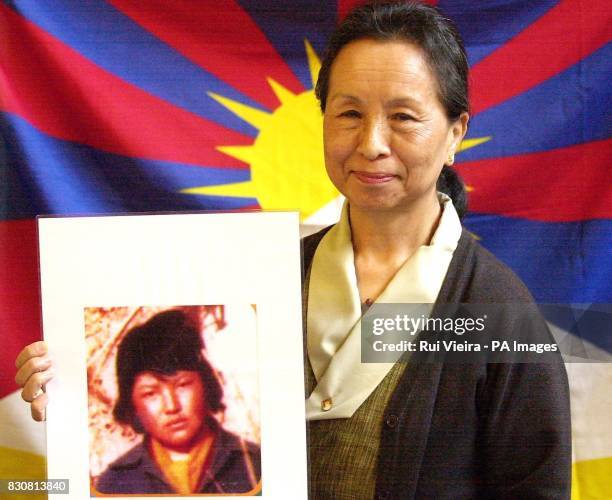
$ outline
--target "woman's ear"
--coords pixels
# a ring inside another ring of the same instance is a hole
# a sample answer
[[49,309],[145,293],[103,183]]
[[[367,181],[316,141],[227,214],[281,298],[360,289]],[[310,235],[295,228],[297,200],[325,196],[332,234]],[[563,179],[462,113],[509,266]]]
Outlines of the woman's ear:
[[469,115],[467,112],[463,112],[451,125],[451,144],[448,153],[449,157],[454,155],[457,151],[461,142],[466,134],[469,119]]

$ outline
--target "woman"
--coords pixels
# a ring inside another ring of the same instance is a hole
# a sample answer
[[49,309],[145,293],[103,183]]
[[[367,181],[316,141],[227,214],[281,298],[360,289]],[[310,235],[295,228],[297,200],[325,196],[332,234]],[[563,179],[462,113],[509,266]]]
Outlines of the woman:
[[[360,362],[358,324],[362,311],[374,302],[459,303],[532,303],[532,299],[520,281],[462,230],[459,217],[466,208],[463,187],[450,168],[468,124],[467,58],[456,28],[432,7],[415,3],[368,4],[353,10],[333,34],[315,89],[324,114],[325,163],[330,179],[348,200],[338,224],[304,240],[307,341],[307,414],[309,421],[310,494],[312,498],[561,498],[569,496],[570,452],[569,403],[567,380],[562,364],[454,364],[428,363],[364,364]],[[24,384],[24,399],[32,402],[33,418],[43,418],[46,395],[36,394],[49,377],[42,343],[27,347],[18,359],[17,383]]]

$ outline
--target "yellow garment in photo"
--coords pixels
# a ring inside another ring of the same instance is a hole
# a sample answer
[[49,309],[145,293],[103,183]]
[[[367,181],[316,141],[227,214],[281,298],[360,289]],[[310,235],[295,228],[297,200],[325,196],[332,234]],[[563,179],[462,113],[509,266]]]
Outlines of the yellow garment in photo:
[[173,460],[169,451],[160,443],[154,439],[150,439],[150,450],[153,458],[163,474],[166,480],[178,494],[190,494],[198,492],[203,474],[205,464],[211,452],[214,441],[214,435],[207,435],[182,460]]

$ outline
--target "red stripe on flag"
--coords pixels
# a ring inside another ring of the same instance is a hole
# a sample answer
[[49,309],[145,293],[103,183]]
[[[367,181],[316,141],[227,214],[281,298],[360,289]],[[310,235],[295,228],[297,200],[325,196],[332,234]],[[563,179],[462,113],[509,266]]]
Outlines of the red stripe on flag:
[[[338,19],[341,20],[347,15],[350,10],[359,5],[367,3],[367,0],[338,0]],[[422,0],[423,3],[429,4],[434,6],[438,4],[438,0]]]
[[218,145],[246,145],[252,143],[252,139],[208,121],[153,96],[98,67],[75,51],[0,3],[0,108],[18,114],[40,130],[56,138],[73,141],[92,146],[101,150],[128,156],[198,165],[212,165],[216,167],[245,168],[245,164],[215,150]]
[[338,19],[341,20],[356,6],[365,4],[367,0],[338,0]]
[[280,103],[266,80],[269,76],[296,94],[304,92],[303,86],[257,25],[236,2],[229,0],[222,2],[207,0],[196,2],[189,0],[146,0],[109,0],[112,5],[187,58],[232,86],[239,91],[271,109],[275,109]]
[[0,323],[2,331],[2,347],[0,351],[0,398],[18,389],[13,379],[15,374],[14,362],[18,353],[25,345],[41,338],[40,323],[38,262],[36,224],[34,220],[20,220],[18,221],[0,221]]
[[457,164],[457,168],[464,181],[473,188],[468,199],[470,212],[502,215],[546,222],[565,222],[604,218],[612,218],[612,190],[609,180],[609,160],[612,153],[612,139],[603,141],[593,142],[555,150],[495,159],[482,160]]
[[612,12],[609,0],[594,0],[587,2],[580,0],[563,0],[517,36],[475,65],[471,72],[472,113],[476,114],[533,87],[573,65],[608,42],[611,38]]

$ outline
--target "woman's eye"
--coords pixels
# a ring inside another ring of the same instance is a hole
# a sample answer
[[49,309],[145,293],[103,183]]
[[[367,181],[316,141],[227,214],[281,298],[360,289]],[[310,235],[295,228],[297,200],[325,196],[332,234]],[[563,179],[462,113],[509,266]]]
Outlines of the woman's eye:
[[399,121],[411,121],[415,119],[410,115],[405,113],[404,113],[397,113],[393,115],[392,118]]
[[348,110],[343,112],[338,116],[342,117],[351,118],[359,118],[362,116],[361,115],[358,111],[354,110]]

